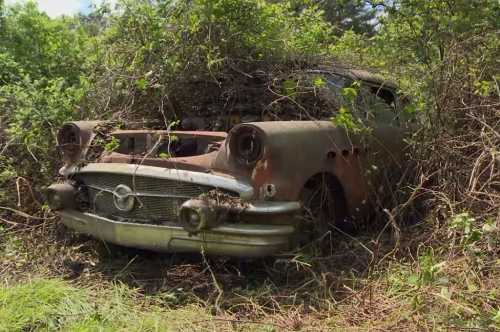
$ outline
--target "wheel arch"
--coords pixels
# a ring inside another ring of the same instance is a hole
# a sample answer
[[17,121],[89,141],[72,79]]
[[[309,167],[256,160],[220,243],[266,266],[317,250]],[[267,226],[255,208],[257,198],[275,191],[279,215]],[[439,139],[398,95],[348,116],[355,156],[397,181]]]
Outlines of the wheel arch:
[[305,190],[310,190],[320,185],[325,184],[329,190],[332,194],[335,201],[336,213],[335,218],[346,218],[349,214],[349,208],[348,203],[343,184],[335,174],[331,172],[327,171],[320,171],[308,177],[304,183],[301,189],[301,198]]

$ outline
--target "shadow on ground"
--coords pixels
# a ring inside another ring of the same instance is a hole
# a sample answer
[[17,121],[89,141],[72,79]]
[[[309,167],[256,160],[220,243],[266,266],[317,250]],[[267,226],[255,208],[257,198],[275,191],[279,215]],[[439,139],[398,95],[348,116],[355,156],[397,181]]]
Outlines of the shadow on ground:
[[330,234],[320,241],[293,254],[257,259],[242,259],[218,257],[204,257],[200,254],[168,254],[128,248],[108,244],[80,235],[73,235],[66,229],[61,235],[66,238],[66,244],[76,249],[76,259],[69,257],[64,262],[66,278],[90,280],[96,279],[123,283],[145,295],[166,296],[171,304],[184,304],[191,301],[200,301],[206,304],[216,304],[227,308],[234,307],[235,303],[257,301],[267,303],[270,309],[280,305],[303,303],[307,305],[314,305],[334,299],[338,301],[347,296],[352,295],[352,291],[362,286],[361,280],[369,276],[384,256],[395,255],[394,240],[389,232],[380,232],[367,231],[355,237],[337,232]]
[[20,245],[13,250],[17,256],[2,256],[0,267],[7,279],[18,279],[32,275],[62,277],[92,287],[103,287],[110,282],[121,283],[143,295],[164,299],[168,305],[180,306],[189,303],[200,303],[233,312],[255,312],[255,305],[260,310],[274,311],[288,305],[314,308],[329,302],[337,302],[363,288],[368,277],[382,265],[385,257],[407,256],[422,239],[412,234],[424,234],[420,231],[402,231],[399,250],[395,250],[395,240],[389,229],[366,230],[355,237],[335,231],[321,240],[292,254],[260,259],[241,259],[218,257],[204,257],[200,254],[167,254],[121,247],[105,243],[83,235],[77,235],[55,220],[49,223],[33,225],[17,233],[5,234],[6,238],[20,237]]

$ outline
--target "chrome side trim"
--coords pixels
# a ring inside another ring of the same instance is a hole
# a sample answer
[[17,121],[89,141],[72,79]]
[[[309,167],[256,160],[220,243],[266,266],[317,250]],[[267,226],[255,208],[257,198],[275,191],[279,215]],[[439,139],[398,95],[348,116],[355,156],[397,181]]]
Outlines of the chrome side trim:
[[84,173],[99,173],[118,174],[135,175],[154,178],[159,178],[210,186],[210,187],[219,188],[239,193],[240,197],[245,200],[252,198],[254,193],[253,188],[250,184],[237,179],[213,174],[183,170],[144,165],[116,163],[91,163],[82,167],[67,169],[65,176],[69,176],[73,174]]

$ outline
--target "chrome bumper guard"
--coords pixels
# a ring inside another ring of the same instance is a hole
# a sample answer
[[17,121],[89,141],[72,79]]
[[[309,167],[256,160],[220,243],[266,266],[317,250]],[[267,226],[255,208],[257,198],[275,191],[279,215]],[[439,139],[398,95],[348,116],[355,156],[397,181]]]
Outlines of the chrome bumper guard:
[[201,232],[195,235],[189,234],[180,226],[142,224],[116,221],[89,213],[80,212],[73,210],[62,210],[56,212],[61,216],[63,224],[79,232],[84,233],[105,241],[123,246],[139,248],[163,252],[199,252],[203,251],[208,254],[241,257],[257,257],[268,256],[289,249],[296,228],[290,225],[270,225],[224,224]]

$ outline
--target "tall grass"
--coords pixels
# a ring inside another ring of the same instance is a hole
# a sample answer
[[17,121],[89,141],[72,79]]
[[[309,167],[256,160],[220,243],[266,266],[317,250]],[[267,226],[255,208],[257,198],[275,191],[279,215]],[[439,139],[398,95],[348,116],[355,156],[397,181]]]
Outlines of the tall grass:
[[97,292],[86,288],[77,288],[59,279],[39,279],[0,288],[0,331],[149,331],[191,330],[190,325],[200,321],[206,324],[197,325],[201,327],[211,323],[207,313],[199,307],[193,305],[179,310],[171,311],[154,304],[146,305],[147,301],[137,301],[135,291],[121,284],[115,284],[107,289],[102,289]]

